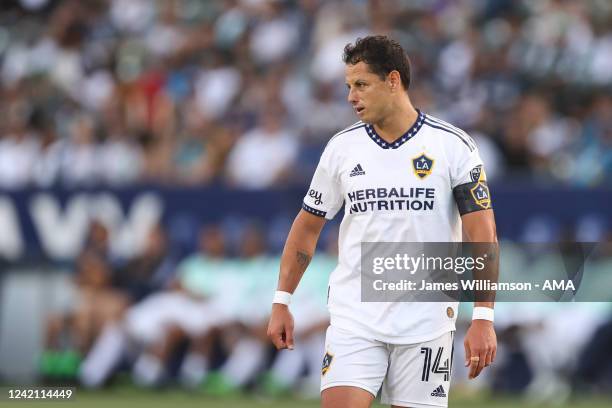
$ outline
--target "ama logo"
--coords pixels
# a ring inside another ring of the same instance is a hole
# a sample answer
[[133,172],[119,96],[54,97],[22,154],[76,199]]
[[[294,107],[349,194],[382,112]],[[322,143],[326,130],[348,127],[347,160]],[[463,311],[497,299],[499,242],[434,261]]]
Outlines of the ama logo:
[[426,156],[424,152],[420,155],[412,160],[413,168],[414,171],[417,176],[422,179],[426,177],[431,174],[434,164],[434,160]]

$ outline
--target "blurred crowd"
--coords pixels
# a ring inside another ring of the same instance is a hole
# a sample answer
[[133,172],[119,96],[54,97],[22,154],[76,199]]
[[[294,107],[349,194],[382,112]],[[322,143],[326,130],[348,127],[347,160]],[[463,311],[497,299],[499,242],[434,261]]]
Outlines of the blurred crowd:
[[337,245],[335,239],[330,241],[311,262],[308,274],[302,281],[292,308],[296,320],[295,331],[296,351],[274,354],[266,335],[270,306],[270,297],[277,280],[281,256],[269,253],[261,227],[253,223],[244,227],[238,240],[233,243],[223,226],[212,224],[203,226],[192,251],[177,251],[161,224],[150,232],[144,252],[132,259],[118,260],[111,255],[108,230],[100,223],[92,222],[87,243],[76,261],[70,280],[69,294],[60,305],[49,310],[46,317],[45,342],[39,365],[39,380],[54,383],[76,382],[91,389],[106,386],[120,373],[127,373],[133,383],[143,387],[156,387],[179,384],[189,389],[204,389],[208,394],[221,396],[256,387],[259,392],[274,396],[296,390],[307,396],[318,396],[320,362],[324,352],[324,334],[329,324],[326,302],[328,275],[337,262]]
[[[280,261],[279,252],[271,250],[263,230],[259,224],[245,224],[235,240],[224,224],[205,224],[191,250],[178,249],[161,224],[150,231],[143,253],[131,259],[120,260],[111,255],[109,233],[102,223],[94,221],[90,227],[87,241],[70,274],[70,296],[46,311],[44,345],[39,362],[39,381],[51,384],[75,383],[87,388],[102,388],[118,381],[148,388],[180,386],[215,396],[229,396],[246,391],[272,397],[290,394],[310,398],[318,398],[325,334],[329,320],[326,304],[328,278],[337,261],[337,229],[324,238],[293,297],[291,308],[295,323],[295,350],[275,352],[266,335],[272,293],[276,285]],[[579,392],[609,394],[612,389],[612,310],[609,303],[515,303],[499,302],[496,306],[496,329],[500,345],[495,364],[478,381],[468,381],[461,346],[471,316],[470,305],[462,302],[457,327],[453,368],[453,388],[472,391],[489,390],[496,394],[522,394],[533,402],[562,402]],[[540,271],[549,271],[561,260],[522,253],[515,249],[504,251],[504,262],[534,271],[533,263],[539,265]],[[607,251],[594,256],[589,268],[589,276],[600,276],[593,284],[608,287],[612,259],[609,245]],[[581,284],[589,286],[586,277]]]
[[478,143],[492,180],[525,177],[573,185],[601,185],[612,175],[612,3],[605,0],[570,1],[566,0],[409,1],[389,0],[324,1],[320,0],[90,0],[3,0],[0,9],[0,188],[166,183],[176,185],[204,185],[216,183],[252,190],[307,182],[330,135],[357,121],[346,99],[341,56],[344,45],[363,35],[387,33],[400,42],[411,57],[413,76],[410,94],[417,108],[451,122],[471,133]]

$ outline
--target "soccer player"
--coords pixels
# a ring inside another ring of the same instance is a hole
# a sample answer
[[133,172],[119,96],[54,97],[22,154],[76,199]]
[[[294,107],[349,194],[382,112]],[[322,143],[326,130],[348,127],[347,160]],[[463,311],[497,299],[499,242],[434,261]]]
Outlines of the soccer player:
[[[409,97],[410,71],[409,61],[400,44],[384,36],[369,36],[347,45],[344,50],[345,73],[349,102],[361,120],[332,137],[325,148],[300,211],[292,226],[283,251],[278,284],[268,328],[268,335],[278,349],[293,349],[293,318],[288,307],[289,301],[312,257],[325,220],[333,218],[344,202],[344,215],[339,232],[339,261],[331,275],[328,290],[328,304],[331,320],[326,336],[326,351],[323,361],[321,391],[323,408],[369,407],[382,386],[382,402],[397,407],[418,407],[447,406],[457,302],[361,302],[361,242],[461,242],[464,235],[467,241],[497,243],[494,219],[482,161],[473,140],[462,130],[414,108]],[[496,350],[492,302],[476,302],[472,322],[465,339],[466,366],[470,366],[469,377],[473,378],[494,361]]]

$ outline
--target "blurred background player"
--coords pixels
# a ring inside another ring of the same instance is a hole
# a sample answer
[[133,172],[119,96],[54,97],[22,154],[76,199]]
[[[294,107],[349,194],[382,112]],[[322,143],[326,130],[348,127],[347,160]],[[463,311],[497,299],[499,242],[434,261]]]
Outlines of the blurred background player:
[[90,226],[85,247],[76,262],[74,280],[71,286],[71,294],[63,311],[59,314],[53,314],[47,317],[47,328],[44,353],[41,358],[41,376],[47,380],[75,380],[81,360],[90,350],[96,339],[107,325],[111,325],[118,321],[129,304],[129,298],[113,284],[113,267],[108,255],[108,231],[101,223],[94,221]]
[[[143,386],[155,386],[167,379],[167,367],[180,341],[188,335],[194,336],[205,333],[208,329],[214,326],[216,321],[223,318],[223,310],[219,304],[212,306],[210,300],[217,299],[220,283],[224,278],[225,273],[230,273],[225,266],[225,239],[221,230],[215,226],[202,229],[200,236],[200,246],[197,252],[185,258],[177,267],[176,277],[171,269],[171,280],[133,305],[126,313],[124,319],[118,324],[107,328],[106,336],[101,337],[92,354],[85,363],[81,375],[82,381],[89,386],[100,386],[106,381],[125,353],[138,355],[133,366],[133,375],[135,382]],[[201,359],[200,357],[188,355],[185,364],[191,364],[190,359]],[[149,262],[155,260],[154,254],[150,254]]]

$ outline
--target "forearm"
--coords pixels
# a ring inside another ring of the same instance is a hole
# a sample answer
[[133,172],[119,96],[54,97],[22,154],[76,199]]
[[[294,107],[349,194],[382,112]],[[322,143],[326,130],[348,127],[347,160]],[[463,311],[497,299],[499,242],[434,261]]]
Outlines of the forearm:
[[[474,268],[474,280],[487,280],[491,282],[498,282],[499,268],[499,247],[496,233],[496,229],[492,209],[478,213],[466,214],[463,218],[465,241],[473,243],[473,257],[484,259],[484,267],[480,270]],[[494,307],[495,291],[480,291],[475,294],[474,307]]]
[[278,285],[277,290],[293,293],[297,287],[314,254],[318,239],[325,220],[316,217],[310,214],[301,211],[296,218],[289,233],[282,255],[281,260]]
[[[488,281],[492,283],[497,283],[499,279],[499,246],[496,237],[494,236],[491,241],[474,241],[474,256],[484,259],[484,267],[482,270],[474,269],[474,279],[484,281]],[[494,308],[495,295],[495,291],[478,291],[475,295],[474,307],[485,307]]]

